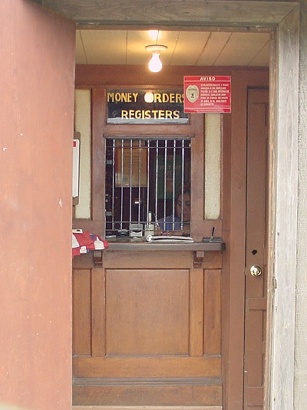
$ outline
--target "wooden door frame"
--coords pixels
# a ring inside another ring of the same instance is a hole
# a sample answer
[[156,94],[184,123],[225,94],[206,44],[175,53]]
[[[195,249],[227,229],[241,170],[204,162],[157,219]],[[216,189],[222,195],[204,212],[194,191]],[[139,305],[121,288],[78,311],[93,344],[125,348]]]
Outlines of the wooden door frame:
[[266,367],[266,392],[265,399],[266,407],[272,409],[293,408],[294,400],[294,383],[295,323],[295,300],[297,273],[297,231],[298,217],[297,213],[298,195],[298,155],[299,127],[299,32],[300,13],[299,5],[277,25],[274,35],[271,54],[270,103],[271,110],[270,141],[269,215],[268,230],[269,251],[268,260],[268,300],[267,347],[268,357]]
[[[293,9],[274,28],[271,33],[270,76],[270,118],[269,153],[269,182],[268,259],[267,351],[265,382],[265,409],[293,408],[294,394],[295,308],[295,295],[297,272],[297,219],[298,189],[299,89],[299,35],[300,9],[298,3],[293,3]],[[222,273],[226,275],[235,272],[243,272],[245,264],[243,254],[245,235],[243,231],[246,225],[242,221],[242,216],[234,206],[239,197],[245,202],[246,187],[244,181],[247,166],[242,167],[241,174],[237,171],[238,163],[243,157],[238,149],[232,152],[231,172],[240,175],[240,180],[231,180],[231,220],[229,228],[229,239],[230,249],[225,261],[229,267]],[[224,388],[225,408],[235,410],[243,407],[242,392],[238,383],[233,382],[242,363],[236,356],[237,345],[244,342],[236,337],[241,331],[235,312],[229,312],[229,339],[233,345],[228,345],[226,375]],[[240,296],[237,289],[243,286],[243,281],[234,283],[229,278],[229,298]],[[241,300],[242,311],[244,301]],[[251,16],[253,7],[251,3]]]
[[[299,34],[300,9],[297,2],[290,13],[276,25],[272,33],[270,71],[270,125],[269,148],[269,182],[268,257],[268,295],[267,348],[265,398],[265,409],[293,408],[294,394],[295,306],[295,295],[297,271],[297,226],[298,182],[299,88]],[[232,214],[229,240],[232,245],[230,250],[229,273],[244,269],[240,239],[245,238],[242,229],[242,217],[232,207]],[[225,395],[227,398],[226,409],[238,409],[238,403],[242,408],[241,393],[231,380],[236,374],[236,362],[229,356]],[[242,196],[240,182],[232,181],[231,197]],[[231,169],[235,172],[239,158],[238,151],[232,161]],[[229,332],[235,332],[236,326],[232,327],[230,321]],[[235,345],[229,347],[229,351],[237,349]],[[235,342],[235,334],[229,338]],[[229,289],[235,296],[236,290]]]
[[[181,14],[181,8],[174,8],[171,12],[172,18],[162,20],[159,14],[156,18],[154,11],[156,1],[152,3],[153,10],[146,9],[147,16],[127,14],[120,23],[117,19],[116,24],[138,28],[150,24],[176,29],[181,24],[191,30],[213,28],[239,30],[270,30],[272,36],[270,66],[270,152],[269,199],[268,244],[269,253],[268,258],[268,315],[266,385],[266,409],[292,408],[294,399],[294,351],[295,329],[295,304],[297,232],[298,175],[299,59],[299,39],[300,3],[289,1],[208,1],[202,3],[190,1],[188,6],[191,13]],[[235,319],[235,312],[229,312],[230,323],[227,335],[233,344],[227,347],[227,364],[224,395],[227,401],[224,407],[236,410],[242,407],[243,399],[243,380],[239,384],[235,378],[242,367],[242,357],[239,361],[235,353],[243,342],[238,337],[244,324]],[[242,221],[242,214],[235,210],[233,199],[231,206],[231,218],[228,241],[229,245],[225,260],[226,267],[224,275],[244,270],[245,225]],[[231,198],[241,198],[244,203],[246,168],[240,171],[240,180],[231,182]],[[244,275],[242,279],[239,283],[230,278],[229,299],[239,297],[243,312],[244,299],[242,290]],[[231,173],[236,172],[242,153],[239,148],[231,157]],[[100,28],[112,25],[112,13],[108,13],[104,20],[100,18]],[[281,345],[281,340],[288,340],[286,345]]]

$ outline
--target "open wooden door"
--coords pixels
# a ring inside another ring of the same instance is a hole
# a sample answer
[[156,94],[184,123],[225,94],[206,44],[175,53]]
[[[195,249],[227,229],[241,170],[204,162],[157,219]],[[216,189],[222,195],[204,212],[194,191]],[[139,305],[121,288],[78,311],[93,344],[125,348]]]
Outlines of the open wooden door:
[[75,24],[33,2],[2,0],[0,4],[1,48],[1,100],[0,121],[2,126],[0,171],[1,179],[1,200],[0,207],[2,235],[1,256],[1,266],[2,282],[0,307],[2,336],[0,352],[1,371],[0,386],[1,408],[43,409],[71,409],[71,368],[69,358],[71,354],[71,180],[74,101],[74,74]]
[[248,96],[247,171],[247,211],[246,258],[246,295],[245,318],[245,349],[244,372],[244,409],[263,409],[264,381],[265,339],[267,270],[267,247],[266,240],[267,210],[267,152],[268,130],[268,104],[269,94],[267,89],[249,89]]

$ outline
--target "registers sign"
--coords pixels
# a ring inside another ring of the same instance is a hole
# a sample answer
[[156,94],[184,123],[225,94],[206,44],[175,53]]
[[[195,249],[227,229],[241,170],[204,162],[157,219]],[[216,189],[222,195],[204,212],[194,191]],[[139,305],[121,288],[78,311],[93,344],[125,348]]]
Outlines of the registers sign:
[[182,90],[107,90],[107,123],[116,124],[132,123],[135,124],[149,124],[188,123],[188,114],[184,112],[184,98]]
[[184,103],[184,111],[187,113],[231,113],[231,76],[186,76],[184,79],[184,94],[185,98]]

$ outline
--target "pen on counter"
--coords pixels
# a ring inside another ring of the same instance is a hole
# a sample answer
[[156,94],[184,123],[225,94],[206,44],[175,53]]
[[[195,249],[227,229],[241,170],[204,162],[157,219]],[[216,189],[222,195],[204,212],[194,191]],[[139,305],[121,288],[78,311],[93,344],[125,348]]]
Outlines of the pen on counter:
[[213,226],[211,234],[211,236],[210,240],[213,240],[215,229],[215,227]]

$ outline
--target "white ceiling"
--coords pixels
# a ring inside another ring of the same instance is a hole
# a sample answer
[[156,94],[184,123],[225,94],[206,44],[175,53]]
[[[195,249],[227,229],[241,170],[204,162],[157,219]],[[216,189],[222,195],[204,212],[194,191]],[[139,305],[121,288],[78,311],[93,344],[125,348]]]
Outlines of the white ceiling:
[[147,65],[151,55],[145,50],[145,46],[156,43],[165,45],[169,48],[161,53],[161,59],[164,65],[175,66],[181,65],[196,66],[269,66],[269,32],[258,33],[210,31],[203,31],[131,30],[77,30],[76,45],[76,64],[128,65]]

